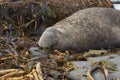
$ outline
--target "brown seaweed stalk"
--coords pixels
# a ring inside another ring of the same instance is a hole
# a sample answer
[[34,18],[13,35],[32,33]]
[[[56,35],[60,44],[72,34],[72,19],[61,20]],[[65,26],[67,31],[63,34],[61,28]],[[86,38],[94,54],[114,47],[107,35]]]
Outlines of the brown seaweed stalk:
[[106,80],[108,80],[108,72],[106,68],[105,67],[105,66],[100,65],[96,64],[92,69],[88,69],[87,73],[86,73],[87,75],[87,79],[90,80],[94,80],[94,77],[93,79],[92,75],[96,70],[100,69],[104,75],[105,79]]

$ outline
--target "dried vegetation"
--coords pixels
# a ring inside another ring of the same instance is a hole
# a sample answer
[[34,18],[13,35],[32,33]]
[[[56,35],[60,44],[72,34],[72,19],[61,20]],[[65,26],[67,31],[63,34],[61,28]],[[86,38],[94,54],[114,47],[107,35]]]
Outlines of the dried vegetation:
[[[68,73],[75,68],[69,61],[87,61],[86,56],[84,56],[80,54],[70,54],[69,51],[62,53],[56,50],[55,51],[51,51],[46,57],[42,58],[38,56],[33,55],[29,50],[31,47],[38,45],[36,43],[38,39],[39,38],[35,37],[41,34],[36,32],[39,28],[39,32],[43,33],[42,28],[43,30],[50,26],[54,24],[58,21],[70,15],[80,9],[83,9],[89,7],[97,6],[106,7],[110,7],[112,6],[109,0],[59,0],[15,0],[17,1],[11,0],[0,0],[0,80],[71,80],[67,76]],[[91,74],[88,70],[87,76],[91,78]],[[107,69],[102,67],[103,71]],[[107,77],[107,72],[105,74]],[[88,79],[91,80],[93,79]]]

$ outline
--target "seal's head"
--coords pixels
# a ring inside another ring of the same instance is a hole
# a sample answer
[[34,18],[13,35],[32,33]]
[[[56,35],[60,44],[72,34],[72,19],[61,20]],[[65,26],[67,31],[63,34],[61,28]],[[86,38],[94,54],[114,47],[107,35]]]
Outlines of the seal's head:
[[57,40],[56,41],[57,35],[57,29],[54,27],[50,27],[46,29],[43,33],[39,40],[38,44],[40,48],[45,50],[48,49],[48,50],[52,48],[50,47],[52,47],[56,44]]

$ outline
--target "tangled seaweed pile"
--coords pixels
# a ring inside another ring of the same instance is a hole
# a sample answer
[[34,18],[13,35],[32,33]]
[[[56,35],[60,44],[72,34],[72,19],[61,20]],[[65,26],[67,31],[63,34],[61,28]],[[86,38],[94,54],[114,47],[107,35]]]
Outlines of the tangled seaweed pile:
[[[56,50],[50,53],[48,56],[44,57],[36,56],[32,54],[29,50],[30,47],[36,45],[32,45],[36,43],[32,43],[26,39],[20,38],[13,39],[9,40],[9,39],[4,37],[0,39],[0,77],[1,75],[0,80],[44,80],[44,79],[48,80],[53,79],[51,80],[58,79],[65,79],[65,78],[68,73],[68,71],[72,69],[73,67],[73,66],[67,63],[69,54],[67,51],[64,53],[62,53]],[[55,75],[53,74],[58,73]]]
[[[71,80],[69,76],[68,77],[69,72],[76,69],[76,67],[71,64],[71,61],[87,61],[87,57],[92,57],[113,53],[113,51],[106,51],[102,50],[98,51],[94,51],[83,54],[72,54],[67,51],[63,53],[56,50],[50,52],[48,55],[44,56],[44,54],[43,53],[42,57],[38,54],[39,55],[34,55],[30,50],[31,47],[35,46],[37,47],[36,43],[33,43],[33,41],[29,41],[29,39],[23,38],[12,38],[10,41],[8,38],[2,37],[0,40],[0,80]],[[88,69],[87,73],[86,71],[86,76],[88,79],[89,80],[93,80],[91,74],[98,69],[99,69],[104,72],[103,73],[105,76],[106,80],[108,80],[108,72],[106,68],[105,67],[105,62],[103,63],[104,62],[92,63],[91,61],[91,66],[94,66],[93,69]],[[116,69],[114,65],[112,64],[114,66],[110,67],[115,70]],[[110,65],[108,62],[107,66]],[[94,53],[96,54],[93,54]]]

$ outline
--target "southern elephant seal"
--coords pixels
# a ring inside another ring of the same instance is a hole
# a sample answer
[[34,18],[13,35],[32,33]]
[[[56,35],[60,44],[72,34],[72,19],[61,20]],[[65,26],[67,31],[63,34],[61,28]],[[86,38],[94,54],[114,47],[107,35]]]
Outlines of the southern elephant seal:
[[105,49],[107,48],[120,47],[120,11],[110,8],[99,8],[95,7],[93,8],[89,8],[81,10],[75,13],[69,17],[57,23],[51,27],[50,27],[45,30],[40,38],[38,43],[40,47],[44,48],[48,48],[51,50],[57,49],[58,50],[62,51],[69,50],[73,50],[79,52],[91,49],[99,49],[103,48]]

